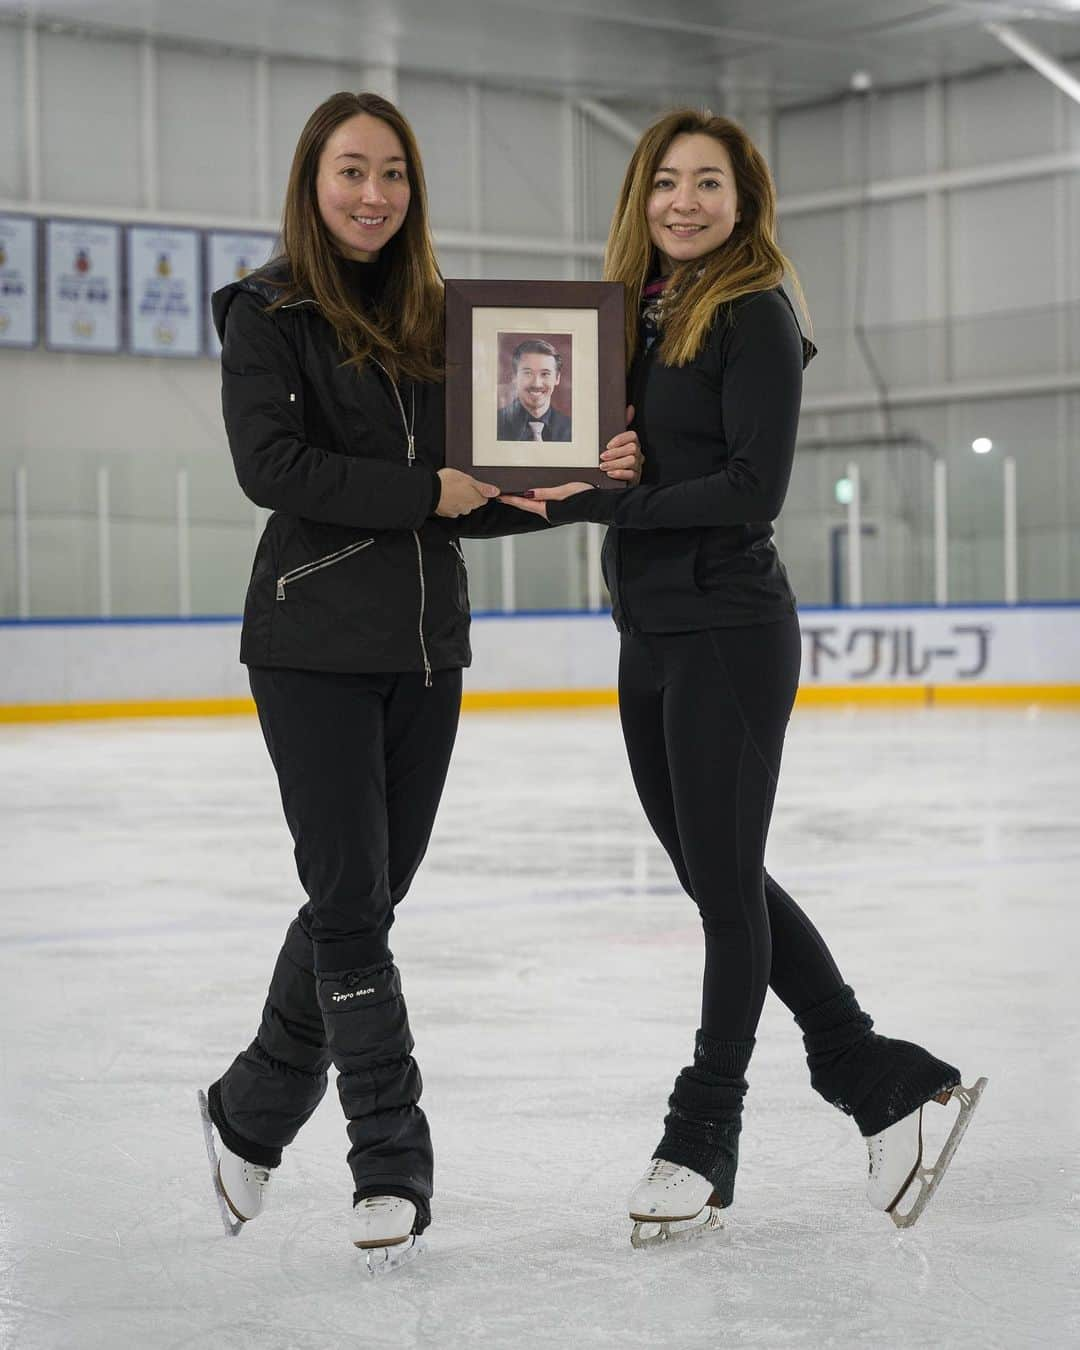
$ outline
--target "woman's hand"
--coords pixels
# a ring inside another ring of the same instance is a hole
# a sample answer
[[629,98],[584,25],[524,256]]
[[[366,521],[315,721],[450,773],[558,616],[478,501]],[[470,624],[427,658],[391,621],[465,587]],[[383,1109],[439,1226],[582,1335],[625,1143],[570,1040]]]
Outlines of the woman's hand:
[[547,501],[561,501],[580,492],[593,490],[590,484],[578,482],[559,485],[554,487],[533,489],[521,495],[503,495],[501,501],[547,519]]
[[437,472],[441,483],[441,492],[435,514],[440,517],[455,518],[472,512],[500,493],[497,486],[482,482],[461,471],[449,468],[443,468]]
[[[631,485],[636,485],[640,480],[644,460],[636,431],[628,430],[613,437],[600,456],[601,466],[609,477],[627,482]],[[633,420],[634,410],[633,405],[626,408],[626,420],[628,425]]]

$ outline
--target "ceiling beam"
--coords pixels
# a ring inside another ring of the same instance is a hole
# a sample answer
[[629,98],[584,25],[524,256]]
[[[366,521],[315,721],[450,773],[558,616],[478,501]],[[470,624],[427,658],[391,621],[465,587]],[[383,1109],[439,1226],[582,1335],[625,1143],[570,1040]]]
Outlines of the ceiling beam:
[[616,112],[603,104],[591,99],[581,99],[576,102],[580,111],[631,147],[635,147],[640,137],[640,129]]
[[1080,104],[1080,81],[1062,64],[1006,24],[988,23],[984,25],[986,31],[1074,100]]

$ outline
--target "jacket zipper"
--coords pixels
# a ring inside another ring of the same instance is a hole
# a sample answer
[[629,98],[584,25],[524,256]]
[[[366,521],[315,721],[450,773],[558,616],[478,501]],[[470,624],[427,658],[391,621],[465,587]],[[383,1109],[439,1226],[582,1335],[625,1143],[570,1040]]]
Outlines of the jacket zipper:
[[[425,687],[432,688],[432,671],[423,630],[426,602],[426,581],[424,572],[421,541],[418,530],[412,530],[417,555],[420,596],[420,607],[418,625],[418,634],[425,675]],[[407,462],[410,469],[415,462],[415,441],[414,437],[415,417],[415,388],[411,389],[410,416],[406,418],[404,405],[397,385],[384,366],[376,358],[372,357],[373,363],[378,366],[392,387],[399,409],[407,439]]]
[[[372,356],[371,360],[383,373],[392,388],[398,405],[407,439],[407,464],[411,468],[416,460],[414,431],[415,423],[415,389],[411,390],[410,417],[406,418],[404,405],[397,385],[383,364]],[[432,687],[432,672],[423,629],[426,601],[426,583],[424,574],[421,543],[418,531],[412,530],[417,552],[420,593],[420,609],[418,625],[418,633],[425,674],[425,687]],[[280,307],[289,308],[304,304],[316,304],[313,300],[305,299]],[[291,579],[287,576],[278,581],[278,598],[283,599],[283,583]]]
[[296,568],[284,574],[277,579],[276,599],[282,602],[286,597],[286,586],[314,572],[335,564],[374,544],[374,539],[366,539]]
[[452,549],[455,553],[462,564],[467,569],[466,561],[462,550],[459,544],[455,540],[451,539],[449,542]]

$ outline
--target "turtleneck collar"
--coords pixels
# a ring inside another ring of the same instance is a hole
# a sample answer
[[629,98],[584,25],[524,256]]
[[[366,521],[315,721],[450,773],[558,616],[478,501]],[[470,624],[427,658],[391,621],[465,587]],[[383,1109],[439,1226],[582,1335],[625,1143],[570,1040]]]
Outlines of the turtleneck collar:
[[388,269],[385,248],[373,261],[365,262],[339,257],[338,262],[340,272],[352,296],[363,304],[368,305],[378,302],[385,285]]

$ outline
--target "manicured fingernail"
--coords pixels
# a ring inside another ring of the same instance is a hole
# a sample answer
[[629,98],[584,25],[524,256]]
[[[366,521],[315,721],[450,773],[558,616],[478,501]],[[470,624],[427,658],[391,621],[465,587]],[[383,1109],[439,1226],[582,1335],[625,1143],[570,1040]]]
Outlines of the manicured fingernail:
[[525,498],[532,499],[536,496],[534,490],[525,490],[519,494]]

